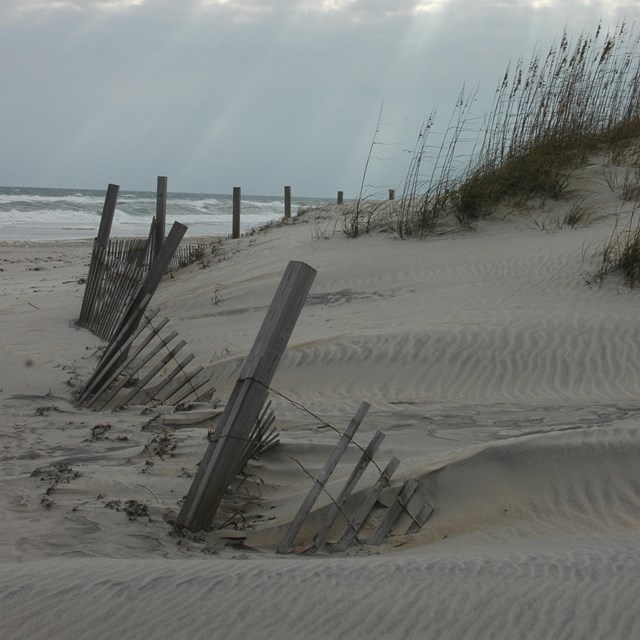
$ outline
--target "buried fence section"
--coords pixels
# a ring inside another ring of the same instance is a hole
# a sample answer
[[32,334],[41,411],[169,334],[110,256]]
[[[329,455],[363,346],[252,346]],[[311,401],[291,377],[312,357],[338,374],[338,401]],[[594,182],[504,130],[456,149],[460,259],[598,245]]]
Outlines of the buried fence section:
[[308,515],[324,488],[335,468],[345,452],[370,407],[369,403],[363,402],[332,452],[321,473],[315,480],[313,485],[282,540],[276,549],[277,553],[287,553],[289,550]]
[[[81,391],[78,401],[81,405],[90,406],[125,369],[133,356],[128,355],[133,342],[159,312],[159,308],[151,311],[144,317],[143,321],[138,323],[138,327],[123,342],[118,334],[115,335],[102,356],[94,372]],[[93,400],[88,400],[91,395]],[[161,325],[157,330],[165,325]]]
[[337,551],[345,551],[355,538],[358,532],[366,520],[379,498],[383,490],[390,486],[391,478],[400,464],[400,460],[393,456],[380,475],[376,483],[368,490],[354,517],[348,519],[347,528],[334,548]]
[[[174,405],[187,400],[199,401],[210,398],[215,390],[210,383],[208,376],[202,375],[203,366],[196,367],[192,372],[186,369],[196,356],[189,354],[178,363],[177,355],[187,345],[183,339],[173,344],[179,332],[165,328],[169,321],[166,317],[154,323],[158,310],[153,310],[144,316],[137,329],[123,342],[120,335],[115,336],[98,364],[94,373],[81,392],[78,404],[99,410],[118,408],[134,402],[147,405],[169,404],[168,400],[175,399]],[[172,362],[177,363],[167,374],[163,372]]]
[[359,460],[336,500],[332,503],[330,508],[314,538],[312,549],[315,550],[321,546],[327,533],[331,528],[343,507],[377,451],[385,436],[381,431],[377,431],[367,447],[363,452]]
[[246,360],[216,429],[215,441],[210,443],[197,471],[177,519],[177,525],[193,532],[209,528],[224,494],[236,472],[257,419],[267,399],[268,389],[305,302],[316,274],[315,270],[303,262],[289,262],[250,352]]
[[396,499],[386,512],[385,516],[379,525],[369,542],[369,544],[376,546],[381,545],[388,534],[391,528],[398,518],[404,509],[406,509],[411,498],[418,487],[418,483],[414,478],[409,478],[402,486]]
[[[355,443],[354,435],[369,406],[363,403],[331,454],[320,475],[314,479],[314,483],[275,551],[282,554],[291,552],[295,541],[320,494],[324,491],[331,500],[311,542],[302,543],[295,549],[295,553],[315,552],[322,546],[328,533],[341,513],[348,526],[337,541],[326,545],[328,551],[345,551],[356,539],[357,535],[377,505],[386,510],[377,528],[366,544],[374,546],[381,545],[394,528],[399,528],[402,514],[408,516],[410,523],[404,535],[419,531],[433,511],[433,507],[417,490],[421,484],[413,478],[407,479],[402,486],[394,490],[390,489],[391,478],[401,462],[394,456],[381,472],[376,482],[364,491],[359,501],[350,499],[357,484],[382,443],[384,433],[377,431],[365,449]],[[363,452],[336,499],[326,490],[331,475],[348,446],[352,444]],[[386,489],[394,493],[392,504],[387,508],[380,498]]]

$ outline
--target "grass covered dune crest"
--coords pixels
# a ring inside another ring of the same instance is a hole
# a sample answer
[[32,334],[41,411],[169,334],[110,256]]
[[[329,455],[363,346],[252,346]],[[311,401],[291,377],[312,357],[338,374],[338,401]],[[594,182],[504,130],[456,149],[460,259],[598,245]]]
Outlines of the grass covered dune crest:
[[610,30],[599,24],[592,36],[584,32],[573,40],[565,31],[546,53],[536,48],[528,61],[521,59],[509,64],[498,85],[489,112],[479,119],[472,117],[471,109],[476,94],[462,89],[439,145],[431,145],[429,136],[434,132],[435,112],[431,113],[421,127],[398,199],[387,202],[364,194],[364,177],[359,197],[344,213],[343,231],[352,238],[376,228],[388,228],[402,237],[423,237],[434,231],[441,222],[448,220],[467,226],[494,213],[503,204],[521,205],[533,199],[560,199],[566,194],[571,173],[585,164],[592,154],[604,154],[608,165],[626,164],[631,168],[625,178],[624,191],[630,199],[636,197],[640,166],[640,37],[634,25],[623,22]]

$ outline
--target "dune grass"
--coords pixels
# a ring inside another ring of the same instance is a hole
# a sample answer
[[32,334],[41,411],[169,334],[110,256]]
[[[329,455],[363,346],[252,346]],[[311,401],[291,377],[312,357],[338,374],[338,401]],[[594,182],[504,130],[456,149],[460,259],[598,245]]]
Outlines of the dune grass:
[[[590,154],[604,151],[614,160],[629,154],[630,142],[640,137],[640,37],[623,22],[608,32],[599,25],[592,36],[582,33],[572,43],[566,33],[544,54],[537,49],[527,63],[521,59],[507,68],[496,90],[493,104],[475,134],[476,144],[461,169],[457,160],[473,126],[471,111],[474,94],[460,94],[439,148],[433,158],[427,143],[434,126],[434,114],[430,115],[420,131],[399,199],[383,207],[376,201],[374,206],[361,197],[345,213],[345,230],[353,237],[383,222],[403,237],[422,237],[430,233],[446,218],[454,218],[461,225],[467,226],[494,213],[504,203],[523,203],[533,198],[557,200],[565,195],[571,173],[585,163]],[[640,173],[640,153],[635,145],[636,167],[624,179],[623,193],[630,198],[637,196]]]
[[617,224],[602,248],[600,266],[597,273],[597,278],[600,282],[609,274],[616,272],[621,274],[626,284],[632,288],[640,286],[640,201],[636,201],[631,215],[626,223],[622,226]]

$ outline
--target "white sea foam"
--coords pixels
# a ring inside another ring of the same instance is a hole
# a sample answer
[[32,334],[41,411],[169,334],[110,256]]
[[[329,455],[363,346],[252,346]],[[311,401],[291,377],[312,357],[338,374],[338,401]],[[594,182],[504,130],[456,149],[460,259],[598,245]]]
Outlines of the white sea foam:
[[[2,187],[0,191],[0,239],[73,239],[94,237],[97,232],[104,203],[104,192],[69,190]],[[228,195],[175,193],[167,196],[167,226],[178,220],[189,227],[188,235],[225,235],[231,232],[232,198]],[[149,192],[121,192],[118,197],[118,203],[112,229],[112,236],[136,235],[146,236],[156,209],[156,194]],[[272,197],[251,196],[241,201],[241,230],[245,231],[275,219],[281,218],[284,210],[284,201]],[[293,201],[294,209],[308,203],[309,199]]]

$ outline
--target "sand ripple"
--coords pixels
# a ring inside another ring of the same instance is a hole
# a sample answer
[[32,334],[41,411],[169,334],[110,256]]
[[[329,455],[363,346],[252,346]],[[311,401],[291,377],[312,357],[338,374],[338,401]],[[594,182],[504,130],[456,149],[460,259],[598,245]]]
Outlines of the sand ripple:
[[8,640],[50,638],[217,638],[440,638],[444,639],[509,638],[554,638],[627,639],[640,633],[640,614],[638,610],[640,557],[632,541],[621,539],[605,550],[572,551],[569,544],[563,552],[530,554],[508,551],[499,554],[456,557],[436,552],[431,557],[400,556],[330,560],[315,559],[211,560],[184,562],[147,560],[83,560],[47,561],[2,566],[0,574],[0,604],[3,621],[3,637]]

